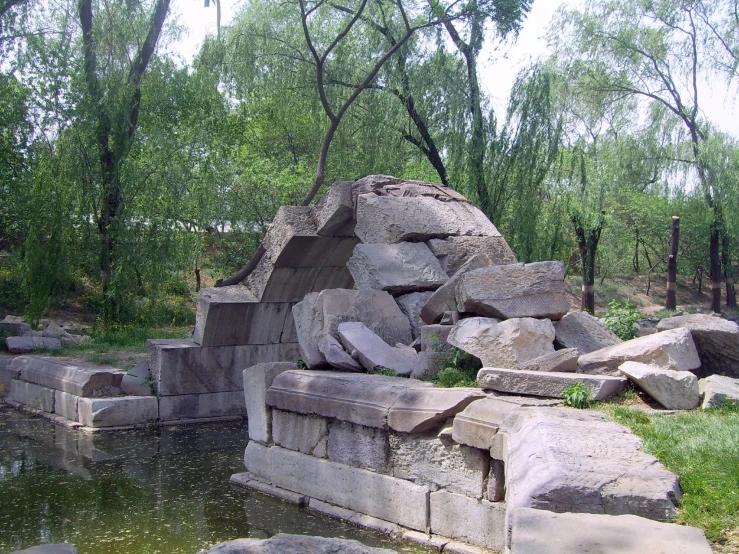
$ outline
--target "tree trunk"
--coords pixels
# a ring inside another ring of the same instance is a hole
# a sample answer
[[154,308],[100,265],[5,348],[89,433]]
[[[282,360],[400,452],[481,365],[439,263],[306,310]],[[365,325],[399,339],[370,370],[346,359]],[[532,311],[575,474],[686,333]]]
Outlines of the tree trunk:
[[734,275],[733,268],[731,264],[728,233],[724,232],[722,239],[722,256],[723,274],[725,282],[726,294],[726,306],[729,308],[737,308],[736,293],[734,285]]
[[721,313],[721,296],[722,278],[720,252],[720,231],[718,222],[714,221],[711,226],[709,250],[711,289],[711,310],[716,313]]
[[667,287],[665,308],[669,310],[676,310],[676,288],[677,266],[677,260],[679,236],[679,224],[680,218],[677,216],[672,216],[672,227],[667,270]]
[[582,276],[582,285],[581,310],[594,314],[595,312],[594,289],[595,265],[595,256],[602,229],[603,223],[601,219],[593,229],[585,229],[584,225],[581,218],[576,214],[572,214],[571,219],[574,226],[577,239],[578,248],[581,256]]

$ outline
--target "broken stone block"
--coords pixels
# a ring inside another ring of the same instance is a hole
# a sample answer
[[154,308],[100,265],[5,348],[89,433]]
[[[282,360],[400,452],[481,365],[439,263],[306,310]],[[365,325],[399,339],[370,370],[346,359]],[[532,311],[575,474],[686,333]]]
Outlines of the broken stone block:
[[506,241],[502,236],[487,236],[483,237],[461,236],[450,236],[445,239],[431,239],[427,243],[432,252],[436,256],[445,272],[449,275],[455,274],[468,259],[481,254],[487,256],[494,265],[505,265],[517,263],[516,257]]
[[352,182],[340,181],[332,184],[323,196],[315,205],[312,211],[316,226],[317,235],[336,237],[353,237],[356,222],[354,218],[354,204],[352,194]]
[[461,277],[456,286],[457,310],[463,313],[473,313],[477,315],[504,319],[524,317],[545,318],[558,321],[569,309],[569,300],[565,292],[564,281],[564,268],[562,262],[535,262],[537,263],[496,266],[469,271]]
[[618,375],[618,366],[627,361],[635,361],[677,371],[691,371],[700,367],[701,363],[690,332],[682,327],[673,330],[665,331],[644,337],[640,337],[582,355],[578,361],[578,366],[583,373],[609,375]]
[[519,365],[519,369],[532,371],[549,372],[557,372],[572,373],[577,372],[578,367],[577,362],[580,355],[579,351],[574,348],[565,348],[567,349],[558,350],[530,360]]
[[490,450],[493,439],[503,421],[508,414],[519,406],[502,398],[489,397],[472,402],[460,413],[455,416],[453,424],[452,437],[458,443],[484,450]]
[[735,323],[722,318],[704,314],[690,314],[662,319],[657,326],[657,330],[662,331],[682,327],[690,330],[702,365],[693,372],[699,377],[715,374],[721,374],[739,378],[739,326]]
[[121,393],[126,395],[141,396],[153,395],[154,382],[149,372],[148,364],[148,360],[143,360],[137,364],[122,377],[120,387]]
[[362,366],[371,371],[386,369],[392,369],[397,374],[403,375],[412,373],[414,368],[417,355],[414,350],[399,349],[390,346],[361,322],[345,322],[338,325],[338,333],[345,349],[351,352],[357,351],[357,359]]
[[528,318],[516,318],[502,321],[492,318],[475,317],[461,320],[455,325],[447,338],[447,342],[479,358],[484,366],[515,368],[528,361],[553,352],[554,328],[551,321]]
[[330,335],[326,335],[320,339],[318,345],[319,351],[323,354],[328,364],[335,369],[349,371],[364,371],[365,368],[347,353],[339,342]]
[[412,341],[411,330],[409,320],[402,312],[389,293],[382,291],[365,291],[334,289],[306,295],[303,301],[294,306],[293,313],[302,358],[308,368],[324,367],[328,363],[317,346],[324,336],[329,335],[338,340],[338,324],[348,321],[362,322],[388,344],[402,343],[407,344]]
[[79,396],[90,397],[97,397],[114,396],[120,393],[121,378],[126,374],[123,370],[62,358],[54,358],[38,356],[20,356],[11,361],[11,367],[20,371],[20,378],[25,381]]
[[430,197],[400,197],[362,194],[357,197],[357,222],[354,233],[366,244],[392,244],[405,241],[423,241],[435,238],[445,238],[452,235],[469,236],[501,236],[496,228],[479,209],[466,202],[452,201],[443,201]]
[[441,490],[430,494],[430,524],[431,532],[438,535],[456,538],[465,542],[501,552],[504,550],[506,539],[506,508],[505,503],[494,503]]
[[63,345],[69,346],[78,344],[79,338],[76,338],[52,320],[43,330],[42,336],[49,337],[58,338]]
[[586,375],[582,374],[517,370],[485,367],[478,372],[478,383],[483,390],[492,390],[500,392],[555,398],[564,398],[563,390],[580,382],[590,389],[592,400],[602,400],[620,392],[626,387],[627,380],[622,377]]
[[734,379],[729,377],[717,375],[712,375],[698,381],[699,388],[702,399],[701,408],[706,409],[718,405],[724,402],[732,402],[739,403],[739,379]]
[[447,339],[454,326],[435,324],[433,325],[425,325],[420,328],[421,351],[430,351],[443,354],[451,351],[452,345],[448,344]]
[[461,411],[472,402],[480,398],[484,398],[485,394],[480,389],[465,388],[441,389],[437,388],[425,388],[421,389],[409,389],[401,393],[391,408],[388,415],[388,426],[395,431],[406,433],[418,433],[430,430],[437,426]]
[[0,334],[6,336],[22,336],[23,334],[32,330],[29,324],[22,321],[20,317],[7,315],[4,320],[0,321]]
[[448,275],[444,273],[437,260],[425,244],[419,243],[402,242],[397,244],[358,244],[346,265],[360,290],[384,290],[396,296],[412,292],[434,290],[448,280]]
[[687,410],[697,408],[700,402],[700,395],[697,377],[689,371],[676,371],[665,369],[655,366],[637,362],[625,362],[619,366],[620,372],[625,375],[640,388],[667,409],[682,409]]
[[271,363],[260,363],[249,367],[243,370],[243,385],[248,424],[249,440],[267,443],[271,441],[272,416],[270,408],[266,406],[266,398],[267,390],[278,375],[289,370],[297,370],[297,366],[293,363],[281,362]]
[[59,339],[50,337],[28,336],[16,336],[14,337],[7,337],[5,340],[7,350],[13,354],[26,354],[41,350],[57,350],[61,348],[61,343]]
[[420,334],[420,328],[425,324],[420,315],[421,311],[424,306],[434,293],[429,290],[424,292],[414,292],[396,297],[396,301],[401,310],[408,318],[410,322],[412,336],[414,340],[418,338]]
[[56,390],[34,384],[25,382],[18,380],[11,380],[9,386],[9,390],[7,399],[27,407],[49,413],[54,413],[55,391]]
[[383,430],[341,421],[334,421],[329,425],[327,452],[329,460],[355,467],[386,473],[390,453],[387,432]]
[[120,427],[147,424],[156,422],[159,418],[157,398],[150,396],[137,397],[133,396],[112,398],[79,398],[78,407],[79,422],[88,427],[98,428],[107,427]]
[[555,323],[555,344],[561,348],[575,348],[582,354],[584,354],[623,342],[616,334],[611,331],[597,318],[586,312],[579,311],[568,313],[560,320]]
[[328,435],[328,427],[326,419],[312,416],[307,416],[279,410],[272,410],[272,438],[275,444],[281,447],[311,455],[322,454],[317,457],[323,457],[326,451],[326,443]]

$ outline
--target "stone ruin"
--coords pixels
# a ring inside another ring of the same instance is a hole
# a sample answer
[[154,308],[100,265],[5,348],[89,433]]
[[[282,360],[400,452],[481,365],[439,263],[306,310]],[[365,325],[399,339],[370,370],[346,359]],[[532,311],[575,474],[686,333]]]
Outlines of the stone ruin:
[[[691,320],[624,343],[591,315],[571,311],[564,285],[564,266],[559,262],[520,264],[494,225],[459,193],[441,185],[374,175],[352,182],[336,182],[314,207],[286,206],[280,208],[264,239],[265,254],[243,284],[200,291],[193,340],[150,340],[147,363],[125,374],[93,366],[67,372],[63,360],[29,356],[16,358],[3,373],[10,386],[6,400],[89,429],[149,424],[191,423],[247,416],[250,439],[244,457],[246,472],[232,476],[233,482],[350,522],[401,536],[447,552],[509,551],[524,554],[540,552],[711,552],[701,530],[664,523],[675,516],[680,494],[677,478],[641,449],[641,440],[602,414],[560,407],[564,388],[581,381],[596,400],[624,389],[628,377],[667,407],[694,408],[700,403],[696,371],[711,373],[711,362],[739,376],[739,327],[721,329],[721,339],[705,330],[716,323]],[[441,358],[453,345],[481,359],[477,388],[442,389],[418,378],[438,373]],[[407,378],[372,374],[388,369]],[[735,351],[730,357],[720,355],[719,348]]]

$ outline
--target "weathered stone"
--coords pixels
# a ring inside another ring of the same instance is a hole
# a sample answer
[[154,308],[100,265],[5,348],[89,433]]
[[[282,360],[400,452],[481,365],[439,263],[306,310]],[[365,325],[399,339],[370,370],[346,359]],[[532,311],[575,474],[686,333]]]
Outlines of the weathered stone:
[[455,274],[465,262],[476,255],[482,254],[488,257],[494,265],[505,265],[517,263],[515,255],[504,238],[500,236],[473,237],[469,236],[451,236],[445,239],[431,239],[427,243],[432,252],[436,256],[445,272],[449,275]]
[[332,184],[313,208],[313,216],[316,223],[316,231],[318,235],[338,237],[353,237],[354,229],[356,222],[354,218],[354,204],[352,196],[352,182],[340,181]]
[[27,336],[17,336],[13,337],[7,337],[5,340],[7,350],[13,354],[27,354],[35,351],[44,350],[57,350],[61,348],[61,343],[59,339],[49,337]]
[[498,459],[492,458],[490,461],[490,467],[486,490],[484,495],[484,499],[493,502],[500,502],[505,500],[505,470],[503,462]]
[[489,457],[487,452],[466,446],[461,446],[453,441],[440,439],[435,436],[425,436],[401,434],[391,434],[389,438],[390,448],[390,474],[396,477],[409,480],[418,484],[427,485],[433,490],[444,489],[471,497],[480,498],[483,492],[483,486],[489,470]]
[[199,554],[393,554],[395,551],[378,548],[372,548],[354,540],[299,535],[279,534],[267,539],[238,539],[217,544],[209,549],[200,552]]
[[493,439],[503,421],[518,405],[507,401],[503,398],[488,397],[483,399],[477,400],[468,405],[463,411],[455,416],[453,424],[452,437],[458,443],[484,450],[490,450]]
[[523,370],[546,372],[557,372],[572,373],[576,372],[578,368],[577,361],[580,355],[579,351],[574,348],[566,348],[561,350],[557,350],[518,365]]
[[264,362],[294,362],[299,356],[298,344],[292,343],[214,347],[201,347],[191,340],[177,339],[157,339],[147,341],[148,362],[156,393],[163,396],[238,391],[243,390],[243,369]]
[[712,375],[698,381],[699,388],[702,399],[701,407],[704,409],[716,406],[724,402],[730,402],[739,403],[739,379],[734,379],[729,377],[717,375]]
[[229,480],[230,483],[257,491],[257,492],[280,499],[280,500],[294,504],[300,507],[308,506],[310,500],[309,497],[288,491],[264,482],[258,479],[251,472],[244,472],[242,473],[232,474]]
[[365,291],[334,289],[306,295],[303,301],[294,306],[293,313],[302,359],[309,368],[315,368],[327,365],[326,359],[319,349],[318,344],[323,336],[330,335],[338,340],[338,324],[348,321],[362,322],[388,344],[402,343],[407,344],[412,341],[410,323],[390,295],[383,291]]
[[79,338],[72,335],[55,322],[51,321],[44,329],[42,335],[48,337],[58,338],[63,345],[71,346],[78,343]]
[[699,406],[700,400],[700,395],[697,377],[689,371],[675,371],[637,362],[625,362],[619,366],[620,372],[625,375],[641,389],[667,409],[693,409]]
[[425,546],[428,549],[434,549],[441,552],[449,541],[448,539],[434,535],[432,535],[417,531],[407,531],[402,534],[402,539],[408,541]]
[[368,175],[353,182],[352,189],[353,198],[352,203],[356,208],[359,195],[370,193],[375,193],[382,194],[382,189],[389,186],[399,185],[403,180],[393,176],[377,174],[378,175]]
[[12,316],[6,316],[4,320],[0,321],[0,335],[11,336],[21,336],[25,333],[32,330],[30,326],[27,323],[23,322],[21,318]]
[[492,318],[476,318],[461,319],[453,328],[448,337],[447,342],[481,359],[483,366],[515,368],[526,362],[553,352],[554,328],[551,321],[528,318],[516,318],[502,321]]
[[443,354],[451,351],[452,345],[448,344],[447,339],[454,326],[435,324],[433,325],[425,325],[420,328],[420,334],[421,350],[436,352]]
[[517,394],[521,394],[554,398],[564,398],[563,390],[581,382],[590,389],[592,400],[602,400],[623,390],[627,383],[627,379],[620,377],[552,372],[531,371],[484,367],[478,373],[478,382],[482,389]]
[[507,436],[506,481],[508,509],[527,507],[556,512],[603,513],[613,515],[631,514],[664,521],[676,515],[675,505],[680,495],[676,476],[663,468],[655,458],[640,451],[642,441],[625,428],[608,420],[604,414],[566,408],[531,408],[518,408],[506,419],[496,437]]
[[256,344],[271,344],[283,342],[295,342],[282,339],[291,333],[294,324],[290,316],[292,304],[283,302],[273,303],[260,303],[248,287],[240,285],[200,289],[198,300],[196,322],[193,341],[201,346],[226,346]]
[[96,428],[129,426],[147,424],[156,422],[159,418],[157,398],[149,396],[129,396],[114,398],[80,398],[78,405],[79,422],[86,426]]
[[451,235],[478,236],[499,236],[498,231],[479,209],[466,202],[446,202],[430,197],[408,197],[376,196],[369,194],[362,194],[357,197],[357,222],[354,233],[365,243],[380,244],[391,244],[406,241],[423,241],[434,238],[445,238]]
[[223,392],[196,394],[186,394],[174,396],[162,396],[159,400],[159,417],[164,422],[179,420],[237,417],[246,415],[244,393],[240,390]]
[[243,387],[247,414],[249,439],[265,443],[271,442],[271,431],[272,419],[271,410],[266,405],[266,396],[267,390],[278,375],[289,370],[297,370],[297,366],[293,363],[281,362],[260,363],[243,370]]
[[571,513],[555,513],[550,511],[527,508],[518,508],[513,511],[510,554],[571,554],[577,552],[589,552],[603,554],[711,554],[712,550],[702,530],[687,526],[658,522],[632,515],[614,515]]
[[434,293],[431,291],[415,292],[396,297],[396,300],[401,310],[408,318],[411,324],[411,333],[414,340],[420,336],[420,328],[426,324],[421,317],[421,311]]
[[360,290],[384,290],[396,296],[416,291],[435,290],[450,278],[441,268],[437,260],[425,244],[421,243],[402,242],[397,244],[358,244],[346,265]]
[[415,351],[391,347],[361,322],[345,322],[338,325],[338,334],[346,350],[357,352],[357,359],[362,366],[369,370],[383,369],[385,368],[394,370],[398,374],[411,374],[414,368],[416,355]]
[[68,543],[58,543],[54,544],[48,544],[36,546],[26,549],[12,552],[11,554],[79,554],[79,551],[72,545]]
[[[301,267],[302,253],[300,247],[311,249],[312,239],[318,238],[316,231],[316,226],[311,207],[305,206],[284,205],[279,208],[268,229],[262,242],[265,249],[265,255],[274,263],[278,261],[282,255],[285,255],[284,261],[291,257],[299,263],[275,264],[284,267]],[[320,257],[325,256],[324,252],[315,252],[313,257]],[[316,263],[314,268],[325,264]],[[310,255],[305,259],[310,260]]]
[[38,356],[19,356],[12,361],[10,365],[14,369],[20,370],[20,378],[25,381],[79,396],[90,397],[96,397],[113,396],[119,393],[121,381],[125,372],[121,370],[69,359]]
[[443,314],[438,324],[445,325],[453,325],[457,323],[460,318],[460,313],[456,310],[452,311],[448,311]]
[[623,342],[617,335],[611,331],[597,318],[587,312],[580,311],[568,313],[560,320],[554,324],[555,330],[555,344],[562,348],[575,348],[582,354],[584,354]]
[[416,530],[426,530],[428,523],[428,488],[403,480],[356,468],[277,447],[266,447],[251,440],[246,447],[244,458],[246,469],[269,482],[279,483],[282,488],[391,522]]
[[53,389],[17,380],[12,380],[9,386],[8,399],[28,407],[34,409],[49,413],[54,413],[55,392]]
[[503,551],[506,540],[506,507],[504,503],[493,503],[442,490],[430,493],[430,527],[432,533],[456,539],[497,551]]
[[440,320],[444,314],[449,311],[456,311],[457,307],[456,296],[456,288],[457,284],[463,275],[471,270],[478,269],[485,267],[490,267],[492,263],[487,255],[483,254],[477,254],[464,262],[452,276],[450,279],[434,292],[423,307],[420,313],[422,320],[428,324],[432,324]]
[[383,473],[387,472],[389,453],[388,433],[383,430],[341,421],[331,422],[329,429],[327,449],[327,456],[332,461],[358,468],[367,469]]
[[266,404],[271,407],[304,414],[313,414],[378,428],[387,428],[388,413],[399,397],[406,390],[420,388],[434,388],[431,383],[401,378],[357,373],[297,370],[284,372],[277,376],[267,391]]
[[529,264],[518,264],[488,267],[470,271],[462,276],[456,286],[457,311],[504,319],[525,317],[544,318],[559,320],[569,309],[569,300],[565,292],[564,281],[564,268],[562,262],[538,262]]
[[79,396],[57,390],[55,392],[54,413],[72,421],[77,422],[78,420],[78,406]]
[[272,436],[274,443],[281,447],[311,455],[316,455],[316,452],[325,453],[328,434],[328,425],[324,418],[309,416],[276,410],[272,410]]
[[340,343],[332,335],[324,335],[318,343],[318,349],[325,358],[328,364],[335,369],[349,371],[364,371],[364,367],[360,364],[346,352]]
[[123,376],[121,380],[120,389],[122,393],[128,395],[141,396],[154,395],[155,384],[149,372],[148,360],[143,360],[138,363]]
[[404,433],[419,433],[432,429],[463,410],[472,402],[486,396],[480,389],[466,388],[441,389],[437,388],[423,388],[421,389],[410,389],[402,392],[390,409],[388,416],[388,424],[391,429]]
[[683,328],[679,328],[627,341],[582,355],[578,360],[578,366],[582,372],[594,374],[618,374],[618,366],[627,361],[635,361],[677,371],[690,371],[699,368],[701,363],[689,330]]
[[[268,257],[264,256],[257,265],[253,272],[247,277],[246,283],[257,299],[263,302],[299,302],[307,293],[336,288],[353,288],[354,280],[345,265],[337,266],[307,267],[275,267]],[[347,253],[346,258],[350,257],[356,242],[351,242],[346,248]]]
[[704,314],[691,314],[662,319],[656,327],[660,331],[681,327],[690,330],[702,364],[695,372],[698,377],[702,377],[714,374],[721,374],[739,378],[739,327],[736,323],[722,318]]

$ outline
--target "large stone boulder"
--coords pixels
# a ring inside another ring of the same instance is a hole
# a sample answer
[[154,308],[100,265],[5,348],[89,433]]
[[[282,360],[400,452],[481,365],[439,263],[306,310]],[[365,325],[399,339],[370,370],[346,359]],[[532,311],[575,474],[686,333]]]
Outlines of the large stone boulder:
[[580,354],[584,354],[623,342],[616,334],[611,331],[597,318],[587,312],[579,311],[568,313],[560,320],[555,323],[555,345],[559,348],[576,348]]
[[514,394],[538,396],[550,398],[565,398],[564,390],[578,383],[582,383],[591,390],[591,400],[602,400],[620,392],[625,388],[628,381],[624,378],[609,376],[598,376],[568,373],[531,371],[484,367],[478,373],[478,383],[482,389]]
[[309,368],[324,367],[328,365],[324,355],[320,351],[318,345],[323,336],[330,335],[339,340],[338,329],[339,324],[347,321],[362,322],[385,342],[391,345],[398,343],[409,344],[412,340],[410,322],[400,309],[390,294],[384,291],[368,290],[364,291],[341,289],[334,289],[306,295],[303,301],[292,307],[302,359]]
[[447,342],[479,358],[484,366],[516,369],[525,362],[553,352],[554,328],[551,321],[528,318],[516,318],[503,321],[493,318],[468,318],[461,320],[455,325],[447,338]]
[[21,336],[32,330],[29,324],[22,321],[20,317],[7,315],[0,323],[0,335],[9,336]]
[[569,309],[569,300],[566,295],[564,284],[564,265],[560,262],[539,262],[528,264],[516,264],[477,269],[464,274],[457,283],[456,290],[457,309],[463,313],[472,313],[483,316],[505,319],[523,317],[546,318],[558,321]]
[[683,409],[687,410],[696,408],[700,401],[699,387],[697,377],[689,371],[675,371],[637,362],[626,362],[619,366],[619,370],[651,397],[667,409]]
[[369,547],[355,540],[284,534],[279,534],[267,539],[238,539],[220,543],[207,550],[203,550],[198,554],[394,554],[392,550]]
[[319,351],[323,354],[326,360],[331,367],[338,370],[351,371],[364,371],[363,366],[358,362],[348,353],[344,349],[339,341],[330,335],[326,335],[321,338],[318,344]]
[[451,236],[445,239],[431,239],[427,243],[432,252],[436,256],[445,272],[449,275],[455,274],[468,259],[481,254],[487,256],[494,265],[504,265],[517,263],[516,257],[510,247],[502,236],[488,236],[484,237],[466,236]]
[[701,377],[714,374],[721,374],[733,377],[739,377],[739,326],[735,323],[722,318],[703,314],[691,314],[662,319],[657,325],[657,329],[661,331],[682,327],[690,330],[702,364],[695,372],[697,376]]
[[420,336],[420,328],[426,324],[421,317],[421,311],[434,293],[431,291],[426,291],[422,292],[414,292],[396,297],[396,301],[401,310],[408,318],[411,325],[412,337],[414,340]]
[[701,363],[690,332],[686,329],[679,328],[673,330],[665,331],[627,341],[582,355],[578,361],[578,366],[583,373],[616,375],[621,364],[627,361],[636,361],[678,371],[691,371],[700,367]]
[[573,348],[565,348],[567,349],[557,350],[520,364],[519,368],[523,370],[545,372],[551,372],[572,373],[577,372],[578,367],[577,362],[580,354],[578,350]]
[[417,354],[413,348],[398,348],[392,347],[385,342],[377,335],[360,322],[345,322],[338,325],[338,333],[341,341],[347,351],[356,353],[357,359],[363,367],[371,371],[390,369],[401,375],[407,375],[412,373],[416,365]]
[[312,211],[316,226],[316,233],[322,236],[345,237],[353,237],[356,222],[354,218],[354,203],[352,195],[352,182],[340,181],[332,184],[323,196],[315,205]]
[[698,381],[698,385],[702,400],[701,408],[706,409],[718,405],[724,402],[730,402],[739,403],[739,379],[734,379],[729,377],[717,375],[712,375]]

